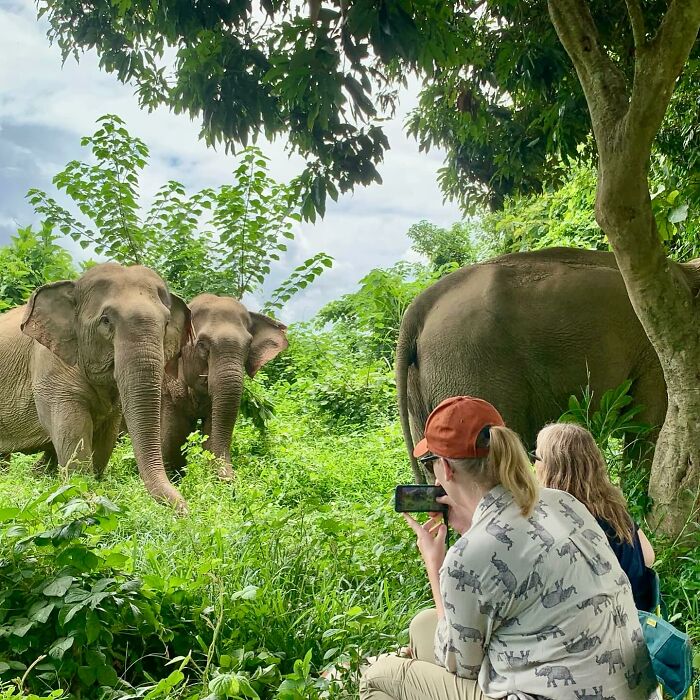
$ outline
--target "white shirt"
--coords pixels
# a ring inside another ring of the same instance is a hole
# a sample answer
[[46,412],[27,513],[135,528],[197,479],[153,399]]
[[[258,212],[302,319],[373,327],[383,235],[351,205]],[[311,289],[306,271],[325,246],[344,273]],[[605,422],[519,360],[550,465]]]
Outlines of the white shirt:
[[511,493],[498,485],[482,498],[474,513],[471,528],[450,548],[440,572],[440,584],[446,615],[438,624],[435,642],[436,661],[458,676],[477,680],[485,695],[497,698],[509,696],[578,700],[645,700],[654,694],[656,683],[641,630],[629,583],[595,518],[571,494],[551,489],[541,489],[536,507],[529,519],[523,516]]

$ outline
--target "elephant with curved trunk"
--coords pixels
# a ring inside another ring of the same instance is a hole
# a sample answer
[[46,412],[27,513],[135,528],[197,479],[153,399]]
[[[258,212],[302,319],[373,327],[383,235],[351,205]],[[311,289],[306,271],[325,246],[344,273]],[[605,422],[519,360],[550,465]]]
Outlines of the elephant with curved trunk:
[[176,359],[191,334],[190,312],[185,302],[169,292],[163,280],[152,270],[140,266],[124,267],[114,262],[91,267],[78,281],[60,281],[37,288],[26,305],[0,315],[0,451],[31,453],[46,449],[62,465],[78,464],[92,467],[99,476],[104,471],[114,447],[123,412],[132,439],[139,472],[151,496],[185,510],[185,502],[165,474],[160,447],[160,424],[161,392],[165,363]]
[[[466,394],[486,399],[498,408],[508,425],[518,432],[527,445],[534,447],[536,434],[545,424],[558,419],[567,408],[569,398],[590,384],[594,398],[632,378],[632,396],[646,408],[639,418],[657,427],[662,425],[666,414],[666,388],[660,363],[632,307],[613,255],[606,252],[554,248],[535,252],[511,254],[455,271],[419,294],[407,310],[402,321],[397,348],[396,370],[399,411],[408,452],[422,436],[426,419],[431,410],[449,396]],[[684,264],[669,263],[694,290],[700,289],[700,260]],[[415,477],[423,477],[411,454]]]
[[198,420],[203,420],[202,431],[209,436],[204,446],[220,460],[219,476],[232,479],[230,445],[243,391],[244,373],[253,378],[260,368],[288,346],[285,325],[264,315],[250,312],[235,298],[201,293],[190,302],[195,338],[183,348],[178,367],[178,379],[165,378],[163,390],[162,423],[162,448],[167,469],[178,472],[186,465],[182,450],[188,435],[196,429]]

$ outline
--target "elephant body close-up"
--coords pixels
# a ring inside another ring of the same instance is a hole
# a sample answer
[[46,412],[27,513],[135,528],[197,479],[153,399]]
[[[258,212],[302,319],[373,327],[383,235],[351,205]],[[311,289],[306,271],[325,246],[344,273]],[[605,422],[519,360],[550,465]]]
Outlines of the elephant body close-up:
[[195,339],[183,348],[178,367],[177,378],[166,377],[163,386],[162,421],[162,447],[165,464],[169,471],[180,471],[185,463],[182,449],[188,435],[197,428],[198,421],[202,419],[202,431],[209,436],[204,446],[220,460],[220,477],[232,478],[230,444],[241,401],[245,373],[252,378],[262,366],[287,347],[286,326],[264,315],[250,312],[237,299],[201,293],[190,302]]
[[[547,422],[555,421],[567,409],[568,399],[590,385],[595,403],[606,390],[617,387],[628,378],[633,380],[631,394],[645,409],[639,417],[657,428],[663,423],[666,409],[666,389],[660,363],[631,305],[612,253],[561,248],[513,254],[457,270],[421,293],[408,308],[402,322],[397,350],[397,390],[404,437],[409,448],[422,437],[423,427],[430,411],[449,395],[472,395],[490,401],[502,414],[507,424],[518,432],[528,446],[534,446],[536,434]],[[675,266],[695,290],[699,287],[700,266],[692,263]]]
[[169,293],[162,279],[152,270],[139,266],[125,267],[111,262],[93,267],[75,281],[60,281],[37,288],[27,304],[0,315],[0,372],[4,378],[0,388],[0,453],[45,451],[49,460],[56,459],[63,466],[78,464],[92,468],[101,475],[113,451],[123,413],[131,435],[140,474],[151,495],[184,509],[184,501],[165,475],[160,448],[160,393],[166,361],[174,361],[191,334],[190,311],[182,300]]

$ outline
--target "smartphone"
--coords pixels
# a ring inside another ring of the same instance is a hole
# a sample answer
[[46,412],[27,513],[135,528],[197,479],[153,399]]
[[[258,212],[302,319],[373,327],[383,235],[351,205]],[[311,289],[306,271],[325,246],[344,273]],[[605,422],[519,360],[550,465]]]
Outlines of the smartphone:
[[437,502],[436,497],[447,495],[441,486],[418,484],[410,484],[408,485],[397,485],[395,489],[395,500],[394,504],[396,512],[439,512],[446,513],[448,509],[446,505]]

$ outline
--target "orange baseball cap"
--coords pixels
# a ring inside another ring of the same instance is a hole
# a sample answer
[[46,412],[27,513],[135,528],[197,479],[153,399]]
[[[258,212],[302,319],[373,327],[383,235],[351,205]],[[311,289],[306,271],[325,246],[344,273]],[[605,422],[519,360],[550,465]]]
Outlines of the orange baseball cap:
[[478,436],[486,426],[505,426],[503,419],[497,410],[485,400],[468,396],[454,396],[443,401],[430,413],[425,426],[424,437],[415,447],[412,454],[416,457],[421,457],[429,452],[442,457],[457,459],[483,457],[488,454],[488,448],[477,448],[476,443]]

